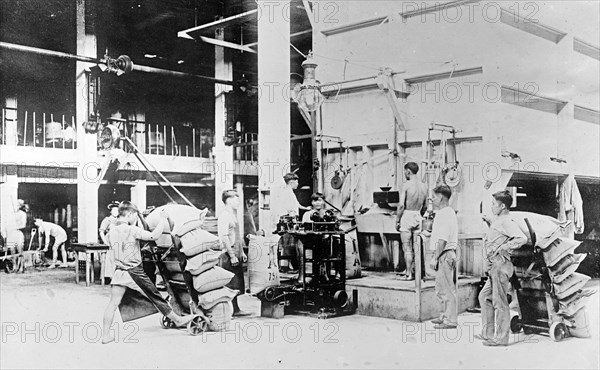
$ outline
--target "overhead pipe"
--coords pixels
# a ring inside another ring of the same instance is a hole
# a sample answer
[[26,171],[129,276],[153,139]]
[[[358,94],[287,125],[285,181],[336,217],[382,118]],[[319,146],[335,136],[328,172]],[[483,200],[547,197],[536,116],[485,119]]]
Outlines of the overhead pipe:
[[[4,42],[0,42],[0,48],[17,51],[34,53],[34,54],[60,58],[94,64],[105,63],[102,59],[61,52],[28,46]],[[147,66],[134,64],[132,69],[137,71],[164,75],[176,77],[197,78],[210,81],[221,84],[229,85],[233,85],[233,81],[225,80],[207,76],[191,74],[177,71],[170,70]]]

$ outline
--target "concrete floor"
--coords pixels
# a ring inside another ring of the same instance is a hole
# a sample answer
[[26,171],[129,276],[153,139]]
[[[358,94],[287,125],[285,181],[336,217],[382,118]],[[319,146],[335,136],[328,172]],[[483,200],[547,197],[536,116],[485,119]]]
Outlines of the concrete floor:
[[[504,368],[574,369],[578,368],[599,369],[599,293],[589,299],[588,310],[592,339],[569,338],[558,344],[543,336],[511,335],[511,346],[500,348],[486,348],[472,336],[480,331],[480,316],[473,313],[459,316],[460,330],[444,332],[435,331],[431,323],[419,324],[357,315],[324,320],[301,316],[288,316],[280,320],[258,318],[259,301],[246,295],[240,302],[242,308],[252,312],[255,316],[234,320],[231,331],[224,333],[209,333],[195,337],[182,330],[164,330],[159,325],[159,314],[130,323],[117,325],[118,342],[102,346],[99,335],[102,314],[111,289],[97,285],[88,288],[74,283],[74,269],[29,271],[23,275],[0,273],[0,317],[2,324],[0,355],[1,369],[18,368],[130,368],[204,368],[208,369],[227,368],[429,368],[460,368],[481,369]],[[590,285],[598,290],[598,280]]]

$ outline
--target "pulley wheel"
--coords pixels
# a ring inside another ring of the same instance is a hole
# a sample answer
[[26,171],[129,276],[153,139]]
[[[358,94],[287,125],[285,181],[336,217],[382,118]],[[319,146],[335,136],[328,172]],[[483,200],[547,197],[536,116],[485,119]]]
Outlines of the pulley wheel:
[[117,62],[117,66],[124,72],[131,72],[133,69],[133,63],[130,57],[126,55],[122,55],[118,57]]
[[454,167],[449,169],[444,176],[444,180],[447,185],[451,187],[455,187],[456,186],[460,183],[461,177],[461,172],[459,168],[458,167]]
[[345,307],[348,303],[348,296],[346,292],[342,290],[338,290],[340,291],[336,291],[333,297],[334,301],[337,306],[341,308]]
[[264,294],[265,298],[269,301],[272,301],[275,297],[275,290],[270,287],[268,287],[267,289],[266,287]]
[[331,187],[336,190],[339,190],[343,186],[344,180],[342,177],[337,174],[333,176],[333,177],[331,180]]

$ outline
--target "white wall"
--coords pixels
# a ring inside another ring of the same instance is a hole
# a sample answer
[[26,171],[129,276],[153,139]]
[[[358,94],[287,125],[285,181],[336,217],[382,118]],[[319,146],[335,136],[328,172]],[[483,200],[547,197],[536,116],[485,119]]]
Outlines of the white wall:
[[[393,1],[338,1],[333,23],[317,23],[313,37],[315,52],[318,63],[317,78],[323,83],[376,75],[379,67],[389,67],[397,72],[406,71],[394,77],[398,88],[404,77],[478,66],[483,66],[483,74],[440,80],[412,86],[413,93],[401,106],[409,140],[421,140],[425,138],[428,123],[433,121],[452,125],[461,130],[460,136],[484,136],[481,143],[461,143],[461,161],[496,162],[504,168],[517,166],[521,169],[566,173],[600,177],[599,149],[600,125],[574,120],[572,115],[573,103],[599,111],[599,61],[573,51],[573,36],[599,45],[598,27],[600,3],[580,2],[483,2],[461,8],[461,17],[454,9],[403,20],[396,14],[404,10],[411,10],[423,2]],[[363,135],[380,136],[383,144],[393,121],[392,112],[382,92],[373,90],[339,96],[336,102],[328,101],[323,107],[323,130],[325,134],[339,136],[350,142],[360,141]],[[521,107],[501,102],[499,87],[503,85],[511,86],[548,97],[569,102],[560,115]],[[567,33],[558,44],[500,22],[497,17],[498,5],[518,11],[521,16]],[[328,36],[319,31],[382,15],[390,15],[391,22]],[[480,174],[478,179],[462,189],[458,204],[474,211],[479,202],[471,201],[481,187],[484,179]],[[523,159],[519,164],[499,156],[502,142],[508,151],[516,153]],[[386,173],[374,168],[374,186],[385,185]],[[566,166],[550,161],[550,157],[562,157],[568,160]]]

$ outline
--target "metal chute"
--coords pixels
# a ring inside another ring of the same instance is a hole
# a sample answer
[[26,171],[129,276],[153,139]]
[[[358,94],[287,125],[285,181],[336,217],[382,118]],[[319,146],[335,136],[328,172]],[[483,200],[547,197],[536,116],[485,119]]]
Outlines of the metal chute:
[[[110,164],[126,154],[122,149],[119,149],[119,143],[122,139],[133,149],[133,153],[148,173],[150,173],[161,189],[169,199],[170,201],[175,202],[171,195],[166,190],[163,186],[160,179],[165,182],[170,187],[188,204],[193,207],[198,208],[186,197],[149,161],[140,151],[133,141],[129,138],[121,135],[120,131],[115,125],[107,125],[103,130],[100,137],[100,143],[103,149],[109,152],[109,159],[106,165],[102,168],[101,177],[99,178],[103,178]],[[161,178],[159,179],[155,174],[156,173]],[[153,168],[151,171],[149,167]]]

